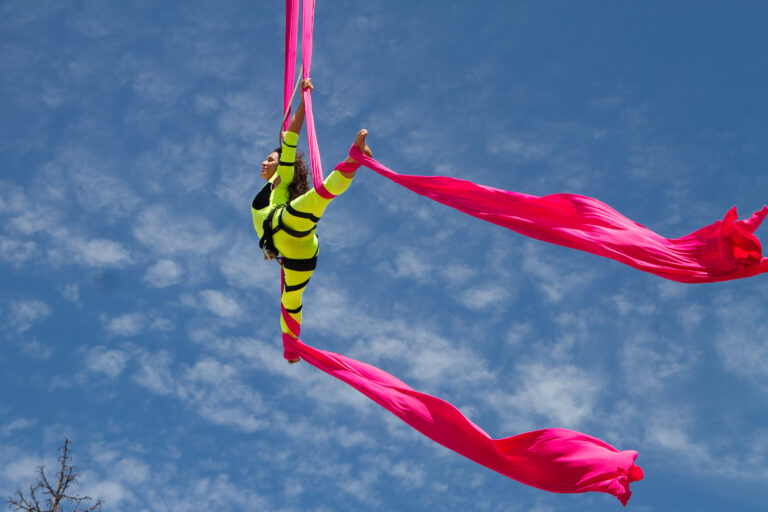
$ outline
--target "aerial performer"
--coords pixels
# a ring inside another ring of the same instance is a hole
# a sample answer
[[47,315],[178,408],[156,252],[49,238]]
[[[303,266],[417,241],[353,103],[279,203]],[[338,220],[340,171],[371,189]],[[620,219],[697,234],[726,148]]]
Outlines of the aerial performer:
[[[302,318],[303,294],[316,266],[319,247],[316,226],[330,201],[347,190],[360,164],[351,157],[345,158],[323,182],[323,191],[309,187],[306,163],[297,149],[298,137],[305,118],[304,94],[301,101],[291,119],[287,129],[282,135],[281,146],[270,153],[262,163],[261,176],[267,182],[253,200],[251,207],[254,227],[260,239],[260,245],[266,259],[274,259],[280,263],[284,277],[282,281],[280,322],[283,335],[298,339]],[[367,130],[359,130],[353,144],[363,155],[372,156],[371,151],[366,144]],[[283,356],[291,363],[299,362],[300,358],[297,352],[287,349]],[[301,83],[302,92],[307,90],[311,92],[314,88],[310,78],[306,78]]]
[[[372,153],[366,142],[367,130],[359,131],[351,148],[361,157],[346,157],[320,185],[309,190],[306,164],[297,149],[299,134],[305,119],[305,94],[282,135],[281,146],[269,154],[262,163],[261,176],[267,182],[251,204],[254,227],[261,240],[260,245],[267,259],[275,259],[282,265],[281,310],[281,326],[285,357],[291,364],[303,360],[353,387],[415,429],[436,442],[478,463],[525,484],[552,492],[566,493],[601,492],[612,494],[625,505],[631,496],[630,483],[643,478],[643,471],[635,463],[637,452],[632,450],[621,451],[594,437],[567,429],[549,428],[500,439],[493,438],[469,420],[451,404],[431,395],[420,393],[390,374],[373,366],[342,355],[314,348],[299,340],[303,294],[315,268],[318,252],[317,224],[329,203],[349,187],[363,157],[371,158]],[[308,77],[301,82],[302,91],[308,95],[314,88]]]

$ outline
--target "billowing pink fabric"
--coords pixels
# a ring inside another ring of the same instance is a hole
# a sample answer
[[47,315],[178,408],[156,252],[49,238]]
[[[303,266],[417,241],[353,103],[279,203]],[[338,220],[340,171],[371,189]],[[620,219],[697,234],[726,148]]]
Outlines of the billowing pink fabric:
[[621,451],[591,436],[566,429],[544,429],[495,440],[469,420],[451,404],[440,399],[414,390],[398,379],[378,368],[342,355],[317,349],[284,334],[283,340],[286,349],[301,356],[308,363],[353,387],[421,433],[438,443],[480,464],[522,483],[547,491],[561,493],[603,492],[616,496],[625,506],[631,495],[629,483],[643,479],[643,470],[634,463],[638,453],[634,451]]
[[607,205],[594,198],[572,194],[555,194],[541,197],[497,189],[450,177],[400,175],[351,146],[350,156],[381,175],[419,194],[476,217],[510,229],[525,236],[607,257],[667,279],[688,283],[714,282],[753,276],[768,271],[768,258],[762,257],[761,243],[753,233],[768,214],[768,205],[756,212],[747,220],[739,220],[735,207],[728,211],[723,219],[679,239],[668,239],[625,217]]

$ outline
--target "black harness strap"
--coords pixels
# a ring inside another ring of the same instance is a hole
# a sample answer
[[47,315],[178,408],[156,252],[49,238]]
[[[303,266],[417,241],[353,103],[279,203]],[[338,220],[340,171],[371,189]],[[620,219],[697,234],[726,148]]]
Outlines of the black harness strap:
[[317,228],[314,225],[311,229],[304,231],[300,231],[294,230],[288,227],[283,223],[282,218],[282,214],[286,207],[277,207],[281,209],[278,215],[278,225],[274,232],[281,230],[285,231],[287,234],[296,238],[301,238],[309,235]]
[[276,209],[273,209],[264,221],[262,225],[263,231],[263,235],[260,240],[259,245],[263,252],[272,254],[271,260],[275,258],[279,253],[274,244],[273,235],[275,231],[272,227],[272,222]]
[[319,222],[320,218],[315,216],[311,213],[298,211],[299,210],[294,209],[290,203],[288,203],[285,208],[286,212],[295,217],[307,219],[311,220],[316,223]]
[[286,312],[291,313],[299,313],[302,309],[303,306],[299,306],[298,308],[294,309],[285,309]]

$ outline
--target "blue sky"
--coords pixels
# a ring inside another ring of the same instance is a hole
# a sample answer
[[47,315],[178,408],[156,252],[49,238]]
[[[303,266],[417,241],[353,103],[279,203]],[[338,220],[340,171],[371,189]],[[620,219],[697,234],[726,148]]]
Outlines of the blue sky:
[[[278,317],[279,268],[260,257],[248,205],[260,185],[259,164],[276,143],[282,105],[283,2],[41,2],[0,2],[0,385],[0,497],[29,484],[38,463],[53,467],[57,448],[68,435],[82,476],[78,492],[104,498],[109,511],[267,510],[274,511],[428,510],[542,512],[616,509],[621,505],[608,495],[553,495],[517,484],[430,442],[354,391],[305,364],[289,366],[281,358]],[[768,328],[765,277],[710,285],[682,285],[647,275],[608,260],[537,242],[430,202],[363,169],[348,192],[333,203],[320,225],[321,259],[305,298],[304,340],[379,366],[419,389],[450,401],[496,438],[544,427],[574,428],[638,453],[647,478],[634,485],[630,507],[638,511],[763,511],[768,487]],[[736,204],[743,218],[767,202],[767,5],[762,2],[479,2],[319,0],[316,11],[313,65],[314,108],[325,169],[342,159],[358,128],[367,127],[376,159],[398,171],[461,177],[495,187],[535,194],[573,192],[600,198],[628,216],[672,239],[715,221]]]

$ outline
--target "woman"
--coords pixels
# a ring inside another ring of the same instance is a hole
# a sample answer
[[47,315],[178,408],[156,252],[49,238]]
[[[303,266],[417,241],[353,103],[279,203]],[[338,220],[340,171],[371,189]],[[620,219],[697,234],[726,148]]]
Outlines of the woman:
[[[281,326],[283,334],[296,339],[299,335],[301,322],[302,296],[315,268],[318,251],[318,239],[315,231],[316,225],[330,201],[348,188],[360,164],[350,157],[337,165],[335,169],[324,181],[322,190],[309,189],[306,165],[301,155],[296,153],[296,146],[305,115],[303,95],[301,103],[292,117],[287,130],[282,136],[281,147],[271,152],[262,163],[261,177],[268,182],[255,197],[252,203],[252,214],[255,229],[261,240],[260,245],[266,259],[277,259],[285,272],[285,280],[281,295]],[[354,145],[368,156],[372,154],[366,143],[367,130],[362,129],[356,136]],[[283,355],[291,364],[301,360],[296,353],[286,350]],[[301,82],[302,90],[313,90],[311,79],[307,78]]]

